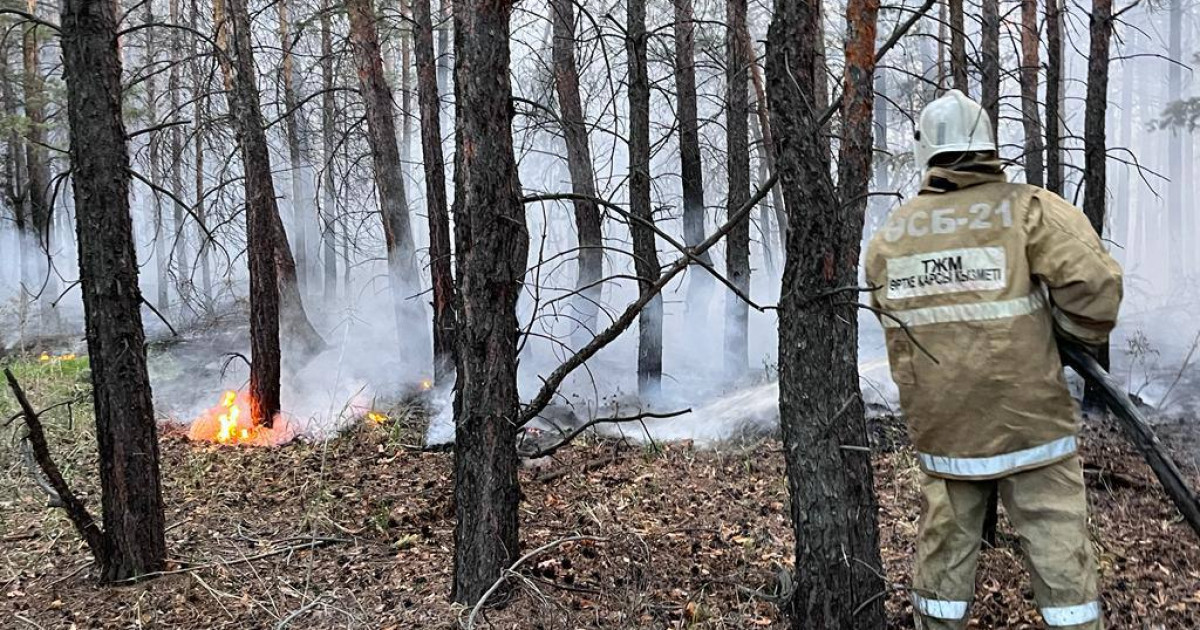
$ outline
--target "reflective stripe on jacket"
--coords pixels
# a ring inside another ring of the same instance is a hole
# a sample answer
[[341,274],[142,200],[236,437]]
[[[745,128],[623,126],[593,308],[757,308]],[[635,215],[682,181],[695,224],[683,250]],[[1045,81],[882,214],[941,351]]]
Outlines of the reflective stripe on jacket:
[[1069,394],[1055,343],[1055,328],[1090,343],[1102,343],[1115,325],[1122,294],[1122,275],[1118,264],[1108,255],[1083,213],[1058,196],[1034,186],[1007,183],[997,161],[930,169],[920,195],[892,213],[869,245],[866,272],[874,306],[881,310],[892,373],[923,470],[934,476],[986,480],[1058,462],[1076,452],[1075,406]]

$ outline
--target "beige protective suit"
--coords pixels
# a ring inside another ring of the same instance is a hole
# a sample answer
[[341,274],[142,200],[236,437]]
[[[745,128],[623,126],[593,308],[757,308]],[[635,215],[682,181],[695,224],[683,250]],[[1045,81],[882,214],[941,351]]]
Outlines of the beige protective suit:
[[912,598],[918,620],[925,628],[963,628],[967,621],[987,499],[996,488],[1021,539],[1044,621],[1051,627],[1102,628],[1081,466],[1078,461],[1075,405],[1069,395],[1055,341],[1055,329],[1089,343],[1103,342],[1114,326],[1122,296],[1122,275],[1082,213],[1055,194],[1029,185],[1007,183],[997,160],[980,160],[948,168],[931,168],[919,196],[894,212],[869,245],[866,274],[886,332],[889,360],[923,474],[924,501]]

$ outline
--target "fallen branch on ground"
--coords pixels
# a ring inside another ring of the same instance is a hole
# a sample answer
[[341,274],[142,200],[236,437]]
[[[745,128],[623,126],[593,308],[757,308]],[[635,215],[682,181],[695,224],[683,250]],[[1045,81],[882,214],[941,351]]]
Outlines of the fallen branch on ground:
[[596,418],[585,423],[565,434],[561,440],[553,445],[530,452],[518,453],[522,457],[532,459],[549,456],[575,439],[589,429],[602,424],[617,424],[641,421],[647,419],[665,419],[677,417],[691,413],[692,408],[679,411],[667,413],[646,412],[634,416],[622,417]]
[[471,611],[465,625],[467,630],[474,630],[476,617],[487,601],[504,583],[510,576],[517,575],[517,569],[527,561],[545,552],[567,543],[584,541],[599,542],[605,542],[609,539],[604,538],[584,536],[575,536],[557,540],[531,551],[520,558],[509,567],[501,576],[480,598]]

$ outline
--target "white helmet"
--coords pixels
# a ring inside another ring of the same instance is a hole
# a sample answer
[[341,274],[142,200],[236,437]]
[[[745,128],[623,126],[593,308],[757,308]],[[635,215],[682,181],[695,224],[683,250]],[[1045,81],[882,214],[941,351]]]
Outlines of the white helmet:
[[989,116],[981,106],[958,90],[952,90],[927,105],[920,115],[916,137],[914,156],[921,168],[927,168],[930,160],[936,155],[953,152],[984,152],[997,150]]

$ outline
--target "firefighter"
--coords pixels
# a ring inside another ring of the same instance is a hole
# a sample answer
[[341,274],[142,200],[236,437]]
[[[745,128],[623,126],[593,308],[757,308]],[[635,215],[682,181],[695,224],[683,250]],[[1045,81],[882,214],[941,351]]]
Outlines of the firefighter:
[[1087,503],[1077,440],[1077,409],[1067,387],[1056,344],[1057,334],[1091,345],[1104,343],[1115,325],[1122,296],[1122,273],[1081,211],[1056,195],[1032,185],[1007,183],[986,111],[956,89],[929,104],[920,116],[914,155],[926,172],[918,197],[894,211],[869,244],[866,273],[885,333],[890,365],[920,465],[923,500],[911,594],[918,628],[955,629],[967,626],[988,498],[996,491],[1019,537],[1042,618],[1052,628],[1098,629],[1103,627],[1095,561],[1087,523]]

